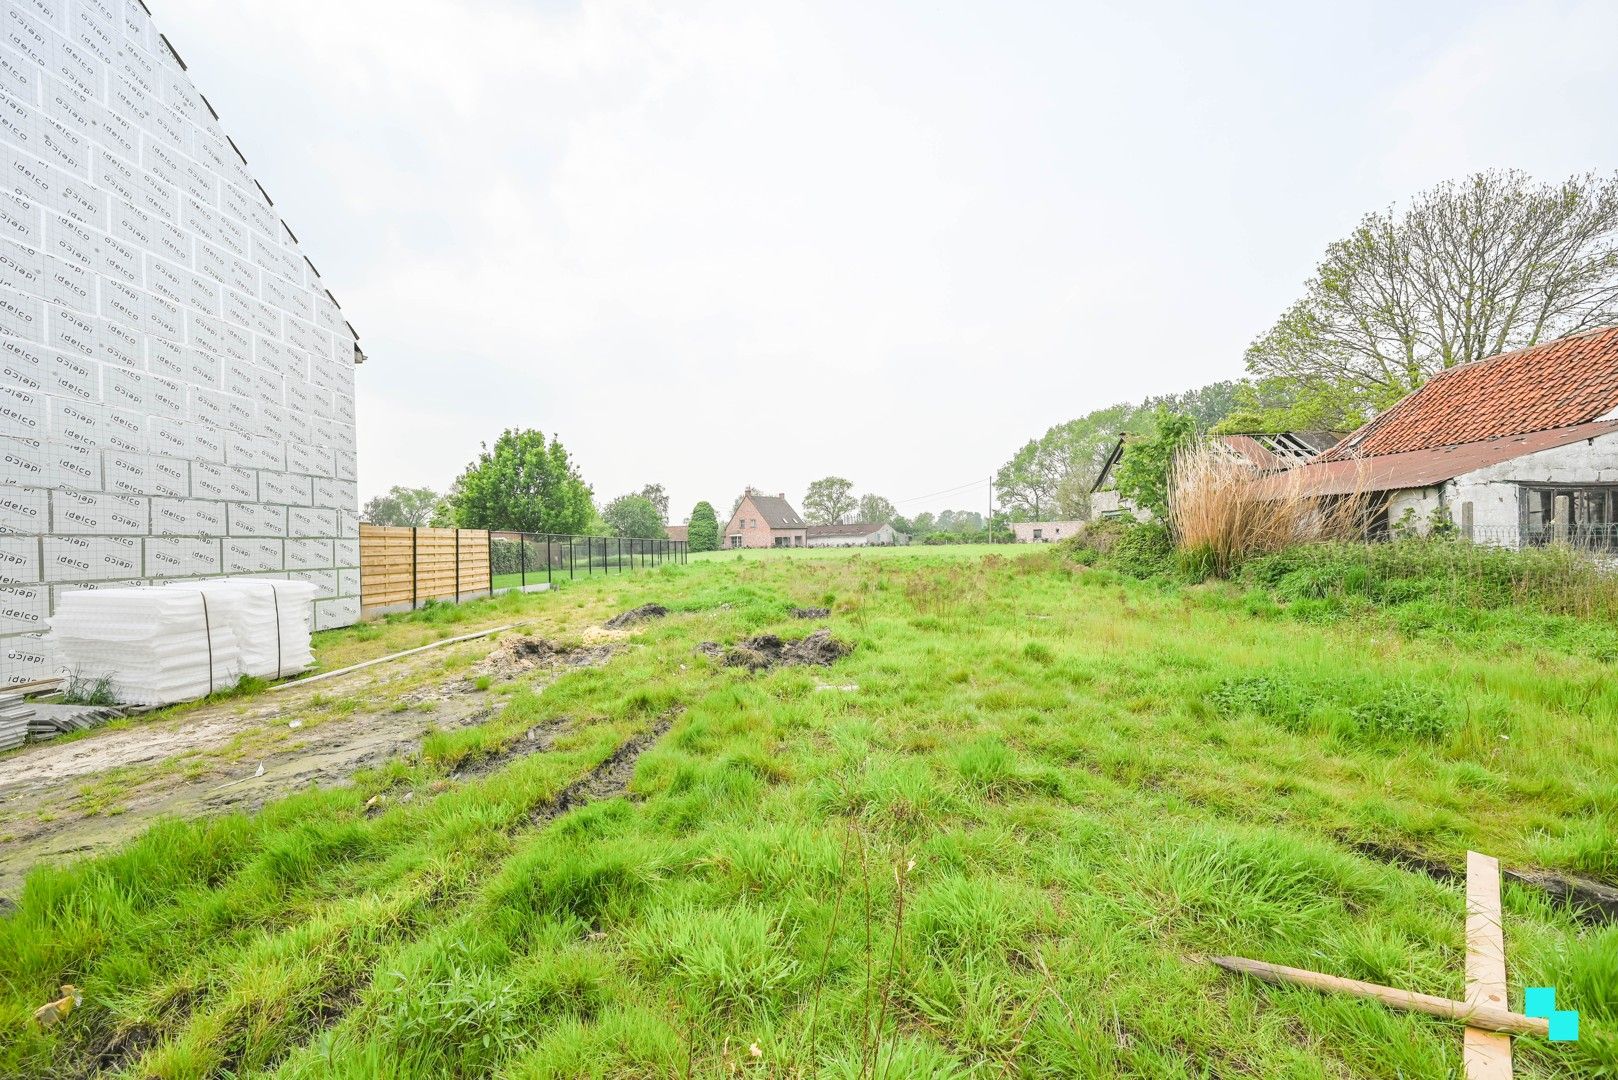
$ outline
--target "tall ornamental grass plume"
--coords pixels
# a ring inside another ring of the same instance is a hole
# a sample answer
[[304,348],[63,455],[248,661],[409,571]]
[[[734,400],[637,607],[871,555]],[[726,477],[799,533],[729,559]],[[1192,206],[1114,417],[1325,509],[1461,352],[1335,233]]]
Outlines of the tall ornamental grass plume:
[[1296,472],[1264,474],[1216,443],[1200,442],[1176,454],[1169,478],[1168,504],[1169,520],[1183,569],[1193,577],[1227,576],[1248,558],[1277,552],[1293,546],[1317,541],[1364,538],[1370,498],[1361,489],[1347,495],[1318,496],[1305,493]]

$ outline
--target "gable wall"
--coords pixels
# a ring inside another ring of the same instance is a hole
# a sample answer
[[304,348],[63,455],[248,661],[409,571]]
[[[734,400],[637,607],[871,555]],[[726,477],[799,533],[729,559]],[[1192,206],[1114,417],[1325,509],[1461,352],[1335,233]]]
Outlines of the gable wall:
[[[145,11],[136,0],[0,0],[0,329],[0,566],[0,635],[38,633],[65,589],[231,574],[301,578],[317,585],[317,625],[343,625],[359,618],[353,335],[342,314]],[[19,681],[49,675],[38,642],[6,638],[0,645],[0,680]]]

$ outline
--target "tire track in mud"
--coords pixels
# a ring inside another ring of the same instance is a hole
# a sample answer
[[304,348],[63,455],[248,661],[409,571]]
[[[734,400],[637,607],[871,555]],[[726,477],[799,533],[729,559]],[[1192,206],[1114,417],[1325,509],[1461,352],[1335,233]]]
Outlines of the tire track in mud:
[[[681,710],[677,708],[659,718],[650,728],[628,739],[609,755],[522,818],[509,832],[510,836],[540,831],[573,811],[590,804],[625,795],[641,756],[658,744],[674,724]],[[436,925],[433,915],[453,904],[466,902],[466,890],[433,898],[411,921],[407,933],[388,943],[368,969],[370,978],[320,988],[314,1015],[302,1023],[298,1041],[254,1071],[271,1072],[344,1019],[374,982],[378,967],[385,955],[409,946]],[[74,1070],[74,1075],[91,1076],[126,1070],[168,1039],[183,1033],[193,1016],[189,1009],[163,1032],[136,1028],[110,1032],[101,1049],[90,1049],[93,1066]],[[573,725],[566,717],[530,730],[497,753],[471,762],[451,776],[470,781],[484,778],[524,758],[548,751]],[[234,1074],[242,1068],[244,1054],[238,1051],[221,1060],[217,1069],[223,1074]],[[509,856],[479,870],[475,883],[482,887],[504,867]],[[236,1031],[221,1031],[218,1037],[227,1040],[240,1034]],[[243,1014],[242,1022],[251,1021],[251,1015]]]

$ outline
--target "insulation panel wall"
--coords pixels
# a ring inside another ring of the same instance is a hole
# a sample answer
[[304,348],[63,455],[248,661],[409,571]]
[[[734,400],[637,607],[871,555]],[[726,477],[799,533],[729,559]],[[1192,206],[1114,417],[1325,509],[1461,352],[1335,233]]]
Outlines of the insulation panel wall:
[[72,589],[223,575],[282,576],[317,586],[317,627],[344,625],[359,617],[353,330],[139,0],[0,0],[0,422],[0,681],[16,683],[50,675],[53,663],[38,639],[58,597]]

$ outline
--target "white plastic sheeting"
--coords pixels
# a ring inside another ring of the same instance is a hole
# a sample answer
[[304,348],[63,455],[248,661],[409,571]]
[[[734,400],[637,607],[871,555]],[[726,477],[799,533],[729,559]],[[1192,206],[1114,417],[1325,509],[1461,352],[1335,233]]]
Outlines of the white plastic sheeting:
[[244,675],[275,679],[303,672],[314,663],[311,645],[313,607],[318,591],[315,585],[303,581],[243,578],[203,580],[166,585],[170,589],[199,589],[207,593],[215,617],[225,620],[234,632],[241,655]]
[[175,583],[168,586],[82,590],[63,594],[51,622],[50,639],[68,682],[91,688],[104,680],[115,699],[124,704],[159,705],[188,700],[233,687],[244,674],[272,678],[304,670],[313,662],[309,644],[315,588],[306,582],[256,579],[224,579]]

